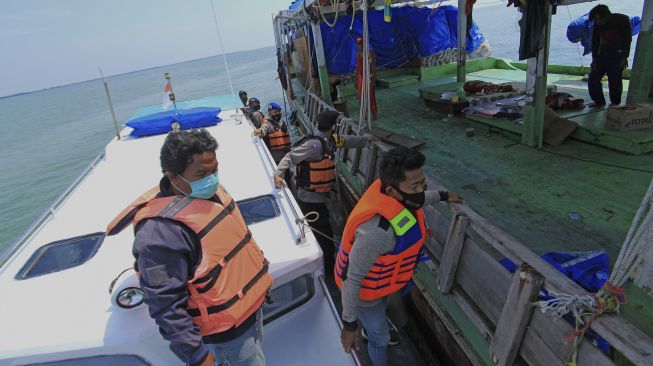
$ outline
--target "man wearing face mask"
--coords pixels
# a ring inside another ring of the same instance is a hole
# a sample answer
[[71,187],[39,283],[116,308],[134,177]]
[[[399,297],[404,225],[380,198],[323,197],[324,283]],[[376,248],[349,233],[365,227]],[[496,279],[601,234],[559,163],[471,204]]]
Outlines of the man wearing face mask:
[[389,296],[401,290],[411,279],[415,268],[420,258],[427,231],[423,207],[439,201],[462,202],[462,197],[455,193],[443,191],[427,191],[423,169],[425,158],[419,151],[396,147],[383,157],[379,165],[379,179],[372,183],[349,215],[338,252],[334,271],[336,282],[342,293],[342,318],[344,325],[340,338],[346,353],[350,353],[352,347],[357,347],[359,335],[357,321],[361,322],[368,336],[368,353],[374,366],[385,366],[387,362],[387,347],[390,340],[389,328],[385,319]]
[[276,188],[281,188],[285,185],[284,176],[292,164],[296,165],[294,178],[297,186],[298,203],[303,213],[317,212],[319,216],[317,220],[310,225],[320,232],[315,232],[316,238],[323,252],[325,275],[328,284],[333,284],[332,272],[335,261],[335,245],[330,238],[333,234],[329,218],[329,212],[326,202],[336,180],[335,157],[335,150],[339,148],[363,148],[368,141],[379,140],[373,136],[342,136],[335,134],[336,124],[341,118],[338,111],[327,110],[319,113],[316,118],[317,130],[314,135],[310,135],[297,142],[279,163],[273,177]]
[[158,186],[144,194],[123,211],[109,226],[107,235],[115,235],[132,222],[136,231],[133,249],[135,268],[140,274],[140,284],[145,293],[145,302],[164,339],[170,342],[172,350],[188,365],[212,366],[221,364],[259,366],[266,364],[261,346],[262,332],[262,307],[273,279],[267,272],[268,263],[247,227],[234,200],[219,183],[216,140],[204,129],[174,132],[168,134],[160,153],[161,167],[164,174]]
[[279,164],[280,160],[290,151],[291,141],[286,122],[281,120],[282,115],[281,114],[282,110],[281,106],[273,102],[268,105],[268,110],[269,118],[264,120],[260,128],[259,128],[254,131],[254,135],[261,137],[265,142],[276,164]]
[[249,118],[255,128],[260,128],[265,119],[265,117],[260,110],[261,106],[260,102],[257,98],[251,97],[248,102],[250,114]]

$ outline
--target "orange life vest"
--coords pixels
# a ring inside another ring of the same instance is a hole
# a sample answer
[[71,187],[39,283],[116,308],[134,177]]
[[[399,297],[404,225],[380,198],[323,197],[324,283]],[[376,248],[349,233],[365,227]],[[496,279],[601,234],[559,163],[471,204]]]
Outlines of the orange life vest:
[[193,278],[188,281],[189,300],[186,308],[203,336],[223,332],[239,325],[261,307],[272,284],[272,278],[268,272],[268,263],[261,250],[255,242],[232,197],[220,186],[216,193],[221,203],[208,200],[182,196],[156,197],[159,192],[158,187],[147,192],[131,204],[109,224],[107,231],[108,235],[113,235],[118,233],[131,223],[136,227],[142,220],[157,217],[178,221],[194,231],[201,243],[202,257],[194,272]]
[[267,135],[264,139],[268,148],[272,151],[286,151],[290,149],[291,143],[290,137],[287,128],[283,125],[286,122],[282,122],[282,127],[278,127],[273,123],[266,119],[264,123],[268,125],[274,132]]
[[388,220],[396,236],[396,242],[394,248],[377,259],[361,283],[360,299],[369,301],[381,298],[401,290],[411,279],[415,268],[421,257],[421,253],[427,232],[422,209],[417,210],[414,214],[403,206],[400,202],[381,192],[381,180],[376,180],[366,191],[350,214],[347,221],[337,256],[334,271],[336,283],[341,289],[347,277],[348,258],[355,240],[356,231],[359,225],[369,220],[375,215],[379,215]]
[[334,155],[325,139],[317,136],[310,135],[299,141],[296,145],[300,145],[309,140],[316,139],[320,142],[322,149],[322,159],[318,161],[303,161],[298,164],[296,169],[295,176],[297,186],[309,191],[324,193],[331,191],[336,175]]

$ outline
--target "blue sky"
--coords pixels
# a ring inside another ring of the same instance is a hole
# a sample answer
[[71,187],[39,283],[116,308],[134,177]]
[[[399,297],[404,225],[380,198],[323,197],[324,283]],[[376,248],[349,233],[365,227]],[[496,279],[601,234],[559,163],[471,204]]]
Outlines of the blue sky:
[[[97,65],[101,66],[107,76],[219,54],[210,0],[113,0],[109,1],[57,0],[17,0],[0,2],[0,96],[98,78]],[[213,0],[226,52],[240,51],[274,45],[271,14],[288,6],[291,0],[243,0],[239,1]]]

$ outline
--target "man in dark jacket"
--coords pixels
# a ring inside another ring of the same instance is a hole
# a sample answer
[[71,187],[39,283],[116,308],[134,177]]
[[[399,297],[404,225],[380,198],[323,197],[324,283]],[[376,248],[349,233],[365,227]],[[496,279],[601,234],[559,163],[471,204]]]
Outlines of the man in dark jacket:
[[611,104],[616,105],[620,104],[623,89],[622,80],[622,74],[627,65],[627,59],[629,55],[632,38],[630,18],[624,14],[612,13],[606,5],[598,5],[589,12],[589,19],[594,22],[592,41],[592,59],[591,72],[589,76],[588,87],[590,96],[596,106],[602,106],[606,104],[601,82],[603,76],[607,74],[609,86],[609,93]]
[[[262,315],[259,309],[240,324],[222,332],[206,335],[201,334],[187,308],[190,297],[188,286],[203,255],[200,240],[194,231],[182,223],[169,219],[154,217],[141,222],[136,229],[133,251],[141,275],[140,282],[151,317],[155,320],[164,339],[171,343],[171,349],[188,365],[212,366],[226,361],[231,365],[263,366],[265,362],[261,346],[262,330]],[[206,191],[202,198],[214,201],[219,199],[215,193],[218,187],[218,162],[216,157],[217,142],[206,129],[174,132],[168,135],[161,150],[161,166],[165,174],[160,182],[160,197],[183,196],[198,197],[199,189]],[[203,183],[209,179],[212,183]]]

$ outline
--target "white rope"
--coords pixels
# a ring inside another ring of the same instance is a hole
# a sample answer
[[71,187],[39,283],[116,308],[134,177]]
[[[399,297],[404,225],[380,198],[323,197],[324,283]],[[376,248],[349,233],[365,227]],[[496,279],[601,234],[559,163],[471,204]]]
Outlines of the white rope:
[[370,95],[370,91],[369,48],[369,39],[368,20],[367,16],[368,10],[367,0],[363,0],[359,8],[363,11],[362,15],[363,21],[363,52],[362,59],[363,57],[362,71],[361,90],[360,105],[359,122],[358,135],[362,134],[362,128],[363,123],[367,124],[369,131],[371,131],[371,116]]
[[328,27],[333,28],[336,24],[338,19],[339,13],[339,8],[338,10],[340,0],[330,0],[330,4],[332,8],[335,8],[335,15],[333,23],[329,23],[324,15],[322,11],[322,6],[320,5],[320,1],[316,1],[318,12],[320,15],[323,21]]
[[295,222],[299,227],[303,234],[305,231],[305,227],[309,228],[313,231],[326,238],[337,244],[338,244],[338,241],[332,237],[327,235],[311,226],[310,223],[316,222],[320,216],[318,212],[314,211],[310,211],[300,218],[297,218]]

